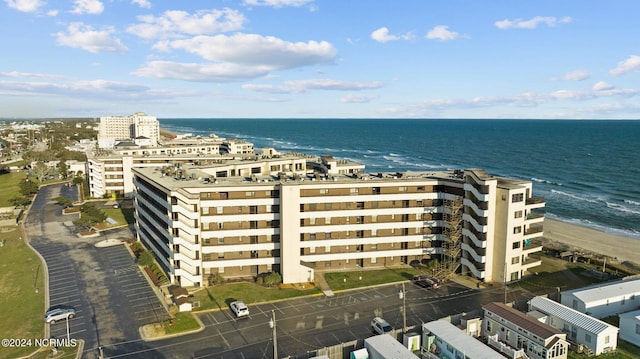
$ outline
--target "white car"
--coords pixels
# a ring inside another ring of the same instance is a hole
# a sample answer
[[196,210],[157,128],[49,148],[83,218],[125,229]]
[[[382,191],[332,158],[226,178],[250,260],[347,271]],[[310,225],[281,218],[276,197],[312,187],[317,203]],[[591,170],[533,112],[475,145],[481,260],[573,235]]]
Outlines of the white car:
[[236,316],[238,318],[242,317],[249,316],[249,310],[245,303],[241,301],[235,301],[231,303],[230,302],[230,307],[233,312]]
[[55,306],[48,309],[45,314],[44,319],[46,323],[54,324],[58,321],[66,319],[72,319],[76,313],[74,307],[62,306]]

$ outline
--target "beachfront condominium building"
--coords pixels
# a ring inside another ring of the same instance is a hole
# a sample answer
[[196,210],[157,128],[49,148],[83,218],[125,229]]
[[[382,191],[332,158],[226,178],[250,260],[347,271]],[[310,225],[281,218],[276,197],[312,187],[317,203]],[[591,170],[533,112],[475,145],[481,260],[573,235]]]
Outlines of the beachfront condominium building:
[[[280,272],[284,283],[312,282],[316,271],[365,270],[423,262],[435,258],[441,259],[438,271],[462,272],[484,281],[504,281],[503,272],[516,273],[508,279],[519,279],[534,262],[528,256],[542,247],[530,241],[542,230],[530,231],[532,209],[543,206],[542,202],[531,202],[531,183],[494,177],[478,169],[450,172],[365,174],[363,165],[346,161],[338,161],[329,156],[314,160],[299,156],[263,156],[234,163],[158,168],[133,168],[134,179],[137,237],[151,250],[173,283],[185,286],[203,286],[215,277],[234,278],[252,277],[273,271]],[[521,233],[513,228],[521,225]]]
[[[169,141],[163,143],[159,146],[149,148],[134,146],[119,146],[113,149],[100,149],[88,155],[86,172],[89,185],[90,197],[101,198],[107,196],[115,196],[119,198],[133,198],[133,175],[132,168],[141,167],[161,167],[182,164],[186,165],[203,164],[213,162],[217,163],[232,160],[236,158],[241,159],[248,156],[255,158],[253,144],[245,141],[219,138],[189,138],[189,139]],[[270,155],[278,152],[272,149],[264,149],[263,153]]]
[[159,123],[156,117],[148,115],[142,112],[138,112],[134,114],[126,116],[108,116],[100,117],[98,136],[98,147],[106,149],[114,148],[118,141],[129,140],[147,140],[143,142],[145,145],[156,146],[160,138],[160,132]]

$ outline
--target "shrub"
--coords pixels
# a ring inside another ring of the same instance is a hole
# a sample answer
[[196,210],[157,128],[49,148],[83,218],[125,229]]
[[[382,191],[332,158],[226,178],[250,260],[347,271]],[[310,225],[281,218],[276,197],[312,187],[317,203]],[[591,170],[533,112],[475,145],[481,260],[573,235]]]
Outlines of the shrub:
[[281,275],[277,272],[271,272],[264,276],[264,284],[269,287],[277,286],[278,285],[282,283],[282,279]]
[[224,282],[224,278],[219,274],[214,274],[210,276],[209,275],[208,282],[209,280],[209,285],[218,285],[223,283]]

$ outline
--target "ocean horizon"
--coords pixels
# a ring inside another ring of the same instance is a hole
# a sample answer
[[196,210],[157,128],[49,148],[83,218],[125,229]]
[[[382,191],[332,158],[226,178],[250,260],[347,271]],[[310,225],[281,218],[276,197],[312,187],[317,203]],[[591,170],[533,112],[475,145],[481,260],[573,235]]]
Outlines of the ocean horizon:
[[546,217],[640,240],[640,140],[640,121],[636,120],[450,119],[356,119],[310,118],[299,119],[253,118],[208,119],[202,118],[159,118],[161,129],[181,134],[191,133],[195,136],[208,136],[213,133],[221,137],[245,140],[253,143],[256,149],[272,147],[281,152],[293,152],[317,155],[329,154],[335,157],[363,163],[367,172],[412,171],[431,171],[470,168],[481,168],[494,175],[533,181],[533,195],[546,198]]

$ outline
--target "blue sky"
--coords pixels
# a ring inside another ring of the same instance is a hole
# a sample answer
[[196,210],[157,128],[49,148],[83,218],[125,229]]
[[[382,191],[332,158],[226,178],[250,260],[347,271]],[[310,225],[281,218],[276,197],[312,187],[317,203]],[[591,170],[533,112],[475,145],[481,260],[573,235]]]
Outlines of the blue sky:
[[587,0],[494,1],[358,0],[227,0],[215,1],[103,0],[1,0],[0,21],[4,36],[0,37],[0,118],[71,117],[125,115],[140,111],[162,118],[178,117],[337,118],[590,118],[619,119],[638,118],[640,107],[640,2],[636,0],[597,1]]

